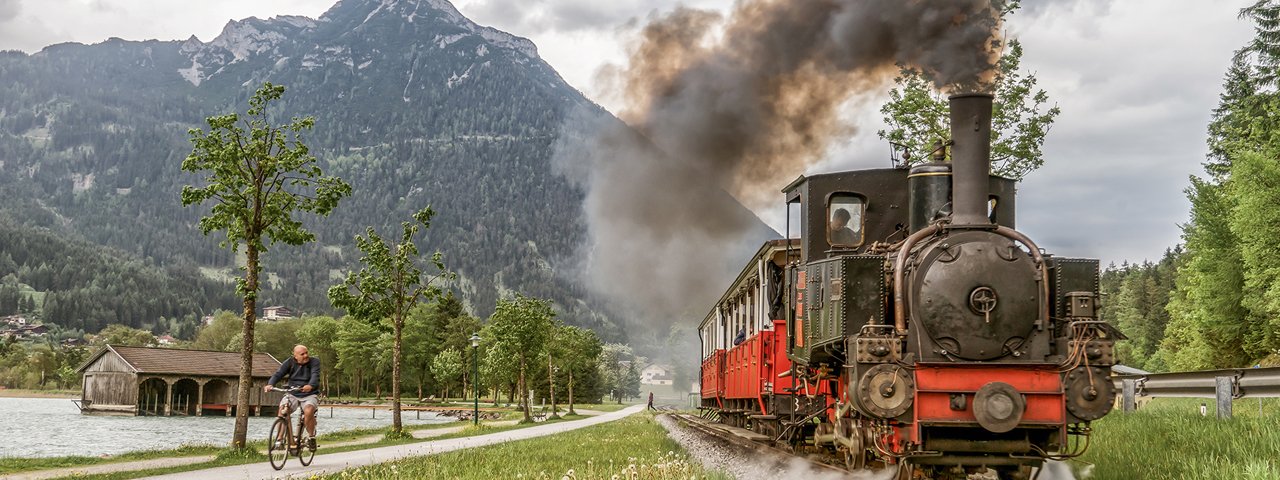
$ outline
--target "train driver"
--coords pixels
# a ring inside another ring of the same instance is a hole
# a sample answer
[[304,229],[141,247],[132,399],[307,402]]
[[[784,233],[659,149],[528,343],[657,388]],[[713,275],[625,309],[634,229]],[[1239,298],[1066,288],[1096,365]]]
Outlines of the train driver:
[[848,210],[844,208],[837,208],[833,210],[829,225],[829,233],[828,237],[829,243],[833,246],[857,246],[859,240],[853,229],[848,225],[852,217]]

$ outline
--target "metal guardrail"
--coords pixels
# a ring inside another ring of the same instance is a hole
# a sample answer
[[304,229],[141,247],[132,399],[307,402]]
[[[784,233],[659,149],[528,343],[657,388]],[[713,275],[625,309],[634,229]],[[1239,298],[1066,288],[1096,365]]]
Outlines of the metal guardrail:
[[1280,366],[1268,368],[1250,368],[1130,375],[1113,375],[1112,378],[1118,390],[1123,390],[1126,381],[1134,381],[1135,395],[1150,397],[1176,397],[1215,398],[1218,393],[1218,378],[1230,378],[1231,398],[1273,398],[1280,397]]
[[1231,400],[1242,398],[1280,398],[1280,367],[1264,368],[1249,368],[1129,375],[1113,375],[1112,379],[1116,388],[1122,392],[1122,407],[1125,412],[1136,410],[1136,397],[1171,397],[1216,398],[1219,418],[1229,418],[1231,414]]

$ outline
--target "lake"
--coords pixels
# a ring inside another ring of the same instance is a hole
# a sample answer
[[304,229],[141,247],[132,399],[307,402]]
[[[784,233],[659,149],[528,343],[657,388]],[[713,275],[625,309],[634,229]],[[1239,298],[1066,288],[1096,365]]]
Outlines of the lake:
[[[83,416],[70,399],[24,398],[0,398],[0,433],[6,437],[0,443],[0,457],[48,457],[74,455],[91,456],[114,455],[131,451],[174,448],[183,445],[205,444],[226,445],[230,443],[234,425],[234,417],[217,416],[191,417]],[[318,414],[318,434],[356,428],[390,427],[391,422],[390,410],[378,410],[374,419],[368,409],[334,409],[322,408]],[[273,417],[249,417],[248,440],[266,439]],[[419,420],[416,412],[404,412],[401,417],[405,425],[452,422],[456,420],[423,411]]]

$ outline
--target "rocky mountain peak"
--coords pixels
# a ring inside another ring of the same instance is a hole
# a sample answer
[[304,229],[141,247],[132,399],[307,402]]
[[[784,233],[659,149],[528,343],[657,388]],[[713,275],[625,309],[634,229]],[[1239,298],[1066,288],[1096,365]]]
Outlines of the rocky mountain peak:
[[447,0],[341,0],[321,16],[321,21],[328,22],[352,31],[359,31],[390,23],[406,23],[422,26],[434,23],[442,32],[432,40],[437,43],[441,38],[456,38],[460,35],[477,35],[496,47],[510,49],[530,59],[539,59],[537,49],[532,41],[489,27],[479,25],[464,16]]
[[[449,55],[485,57],[491,53],[498,53],[518,64],[541,64],[536,47],[530,40],[475,23],[464,16],[447,0],[340,0],[317,20],[301,16],[279,16],[264,20],[255,17],[229,21],[219,35],[206,44],[193,37],[183,43],[179,51],[192,62],[177,72],[194,86],[225,71],[233,64],[242,64],[239,69],[277,70],[293,64],[308,71],[334,64],[350,70],[360,70],[380,62],[395,62],[407,52],[416,52],[410,58],[419,58],[424,47],[450,51]],[[460,79],[466,77],[467,72],[455,72]]]

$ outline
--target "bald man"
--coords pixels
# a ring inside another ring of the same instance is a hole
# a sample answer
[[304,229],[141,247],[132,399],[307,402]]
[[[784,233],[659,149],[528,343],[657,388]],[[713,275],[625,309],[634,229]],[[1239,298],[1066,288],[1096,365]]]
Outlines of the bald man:
[[315,414],[318,409],[318,399],[316,394],[319,388],[319,380],[321,368],[319,359],[310,357],[306,345],[296,345],[293,350],[293,355],[282,364],[264,387],[264,392],[269,392],[270,388],[282,379],[286,379],[290,388],[300,387],[299,391],[286,394],[281,401],[279,409],[279,416],[286,417],[291,414],[293,410],[300,406],[305,420],[305,426],[309,435],[306,447],[315,450],[316,422]]

